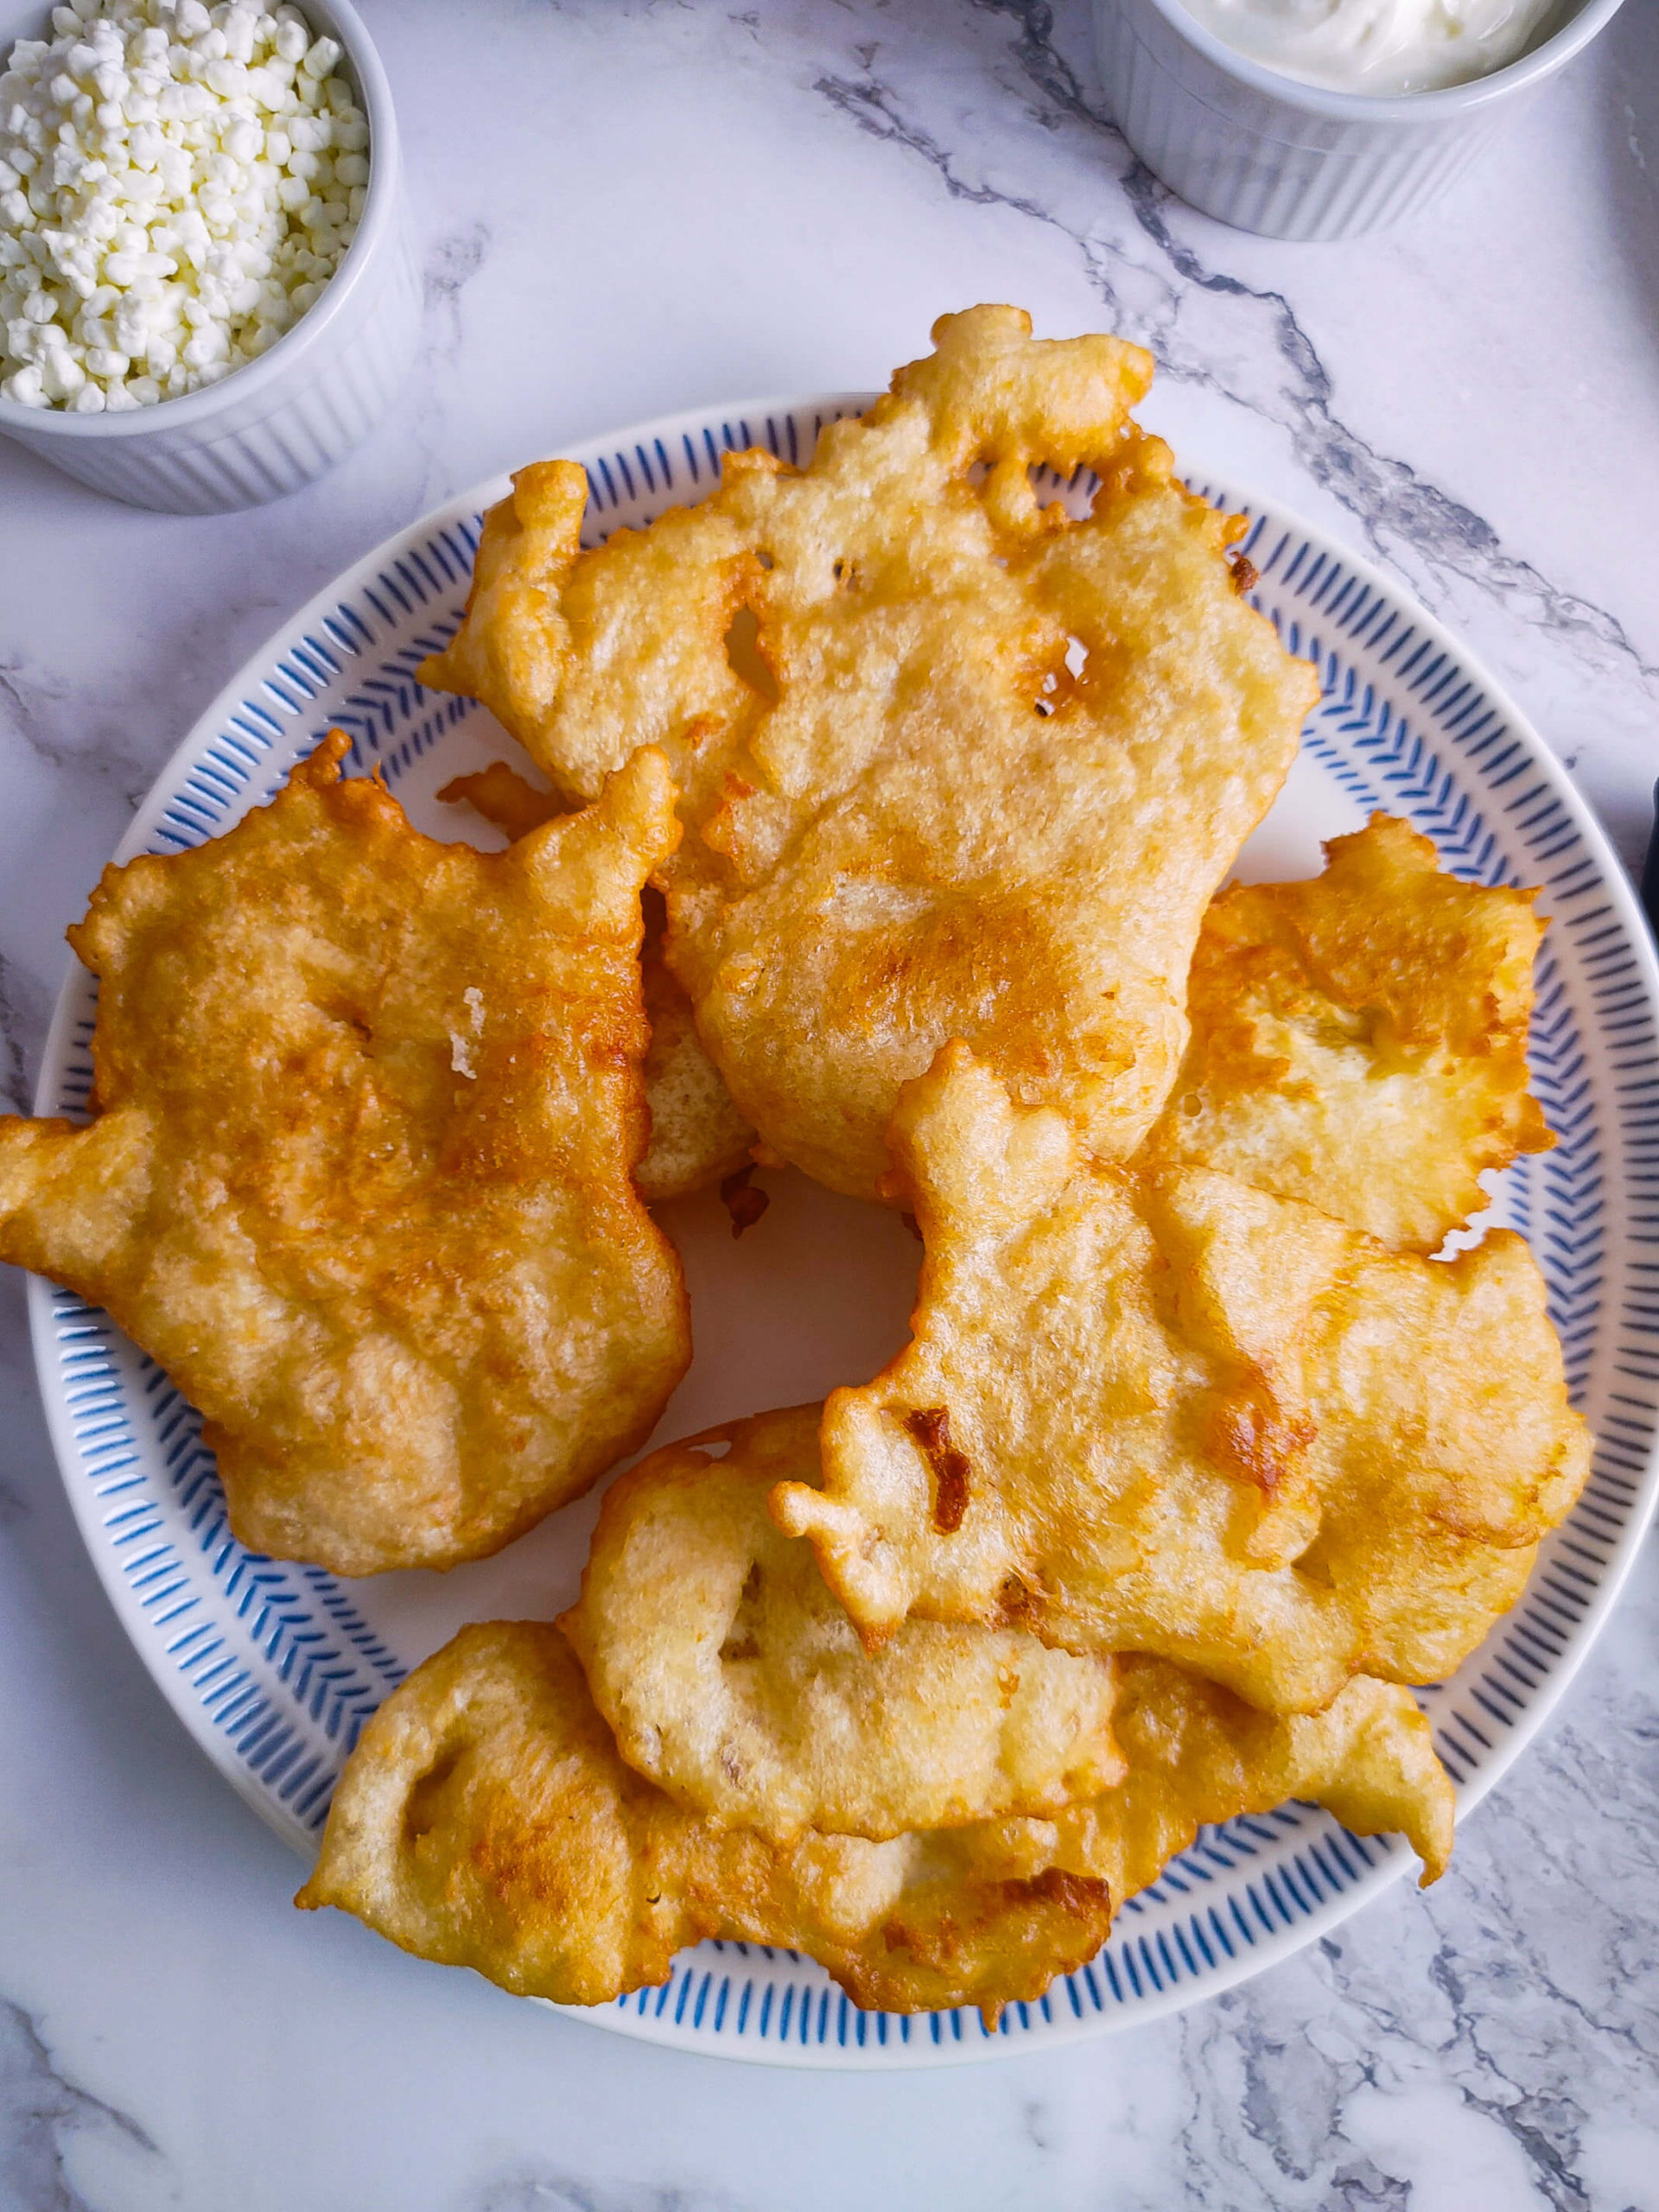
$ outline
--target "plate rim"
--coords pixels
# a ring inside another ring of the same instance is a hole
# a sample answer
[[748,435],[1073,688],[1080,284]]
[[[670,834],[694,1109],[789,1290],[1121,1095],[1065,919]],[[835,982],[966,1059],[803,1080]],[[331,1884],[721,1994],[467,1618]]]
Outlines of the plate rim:
[[[567,2018],[683,2054],[810,2071],[878,2071],[955,2065],[1059,2048],[1138,2027],[1217,1996],[1268,1969],[1360,1910],[1408,1871],[1410,1853],[1393,1850],[1322,1907],[1314,1927],[1297,1922],[1207,1974],[1196,1987],[1180,1980],[1135,2005],[1050,2026],[1035,2044],[989,2034],[957,2044],[798,2045],[738,2040],[691,2047],[672,2028],[608,2007],[582,2008],[531,2000]],[[1239,507],[1294,528],[1313,553],[1328,557],[1406,616],[1480,687],[1563,808],[1586,850],[1632,952],[1648,1010],[1659,1026],[1659,957],[1629,876],[1599,818],[1535,725],[1484,663],[1418,600],[1408,583],[1273,498],[1262,499],[1201,453],[1176,455],[1180,481],[1219,484]],[[59,1474],[82,1541],[136,1656],[205,1758],[272,1833],[295,1842],[273,1818],[266,1795],[241,1762],[224,1758],[225,1741],[176,1672],[150,1664],[154,1630],[104,1541],[91,1489],[71,1479],[79,1457],[66,1397],[52,1386],[57,1370],[48,1281],[30,1274],[26,1292],[35,1380]],[[184,772],[242,702],[251,676],[276,662],[283,639],[315,624],[367,578],[376,577],[408,543],[469,519],[510,493],[512,471],[499,471],[439,503],[365,551],[276,624],[207,702],[154,775],[109,863],[122,865],[146,849]],[[1566,1649],[1479,1769],[1457,1789],[1459,1829],[1534,1742],[1588,1660],[1629,1578],[1659,1503],[1659,1436],[1649,1452],[1630,1515]],[[710,423],[865,410],[880,393],[842,390],[710,403],[552,446],[550,450],[611,454],[704,430]],[[55,1103],[55,1080],[65,1054],[79,970],[73,962],[64,972],[43,1044],[32,1110],[38,1116]],[[253,783],[232,821],[262,802]]]

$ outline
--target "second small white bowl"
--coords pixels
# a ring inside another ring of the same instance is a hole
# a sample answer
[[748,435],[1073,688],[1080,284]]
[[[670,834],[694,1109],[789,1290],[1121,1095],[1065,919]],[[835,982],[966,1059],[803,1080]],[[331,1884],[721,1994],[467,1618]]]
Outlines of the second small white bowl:
[[[313,29],[338,39],[368,117],[370,172],[363,219],[350,246],[316,302],[267,353],[200,391],[137,410],[93,416],[27,407],[0,397],[0,431],[93,488],[132,505],[172,512],[207,513],[251,506],[296,491],[334,466],[378,423],[414,358],[421,315],[421,286],[406,228],[399,142],[388,80],[367,33],[350,0],[301,0]],[[26,8],[0,6],[0,61],[17,37],[35,35],[48,12],[43,0]]]
[[1568,0],[1557,30],[1511,65],[1465,85],[1395,98],[1337,92],[1300,83],[1237,53],[1198,22],[1177,0],[1094,0],[1097,53],[1109,105],[1128,144],[1152,171],[1191,205],[1240,229],[1290,239],[1331,239],[1357,235],[1397,221],[1430,205],[1616,13],[1623,0]]

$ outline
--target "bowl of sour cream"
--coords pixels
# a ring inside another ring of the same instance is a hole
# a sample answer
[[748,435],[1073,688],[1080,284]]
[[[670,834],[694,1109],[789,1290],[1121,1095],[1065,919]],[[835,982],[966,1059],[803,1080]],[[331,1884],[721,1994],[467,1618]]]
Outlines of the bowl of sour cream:
[[1127,141],[1148,168],[1190,204],[1239,228],[1285,238],[1327,239],[1355,236],[1399,221],[1428,207],[1613,16],[1623,0],[1095,0],[1097,51],[1108,99]]

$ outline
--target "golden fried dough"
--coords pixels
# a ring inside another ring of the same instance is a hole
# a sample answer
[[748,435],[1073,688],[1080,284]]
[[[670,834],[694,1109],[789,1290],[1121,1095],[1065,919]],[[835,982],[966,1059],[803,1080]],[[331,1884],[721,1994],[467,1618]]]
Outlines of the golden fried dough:
[[1452,1797],[1422,1719],[1405,1692],[1358,1681],[1319,1719],[1274,1719],[1158,1661],[1127,1662],[1125,1726],[1131,1773],[1121,1787],[1052,1821],[1016,1819],[880,1841],[808,1834],[785,1848],[687,1813],[623,1763],[592,1703],[577,1663],[555,1630],[540,1624],[470,1626],[397,1690],[366,1727],[337,1789],[316,1870],[296,1899],[306,1909],[334,1904],[419,1956],[472,1967],[514,1993],[591,2005],[667,1979],[675,1951],[710,1935],[792,1948],[816,1957],[861,2005],[905,2012],[1029,1999],[1093,1955],[1122,1897],[1145,1885],[1204,1823],[1275,1805],[1290,1795],[1325,1802],[1362,1833],[1403,1828],[1433,1877],[1450,1847]]
[[566,811],[556,795],[539,788],[504,760],[488,762],[483,769],[457,776],[442,786],[435,795],[441,804],[467,805],[513,842]]
[[829,1398],[823,1432],[823,1489],[780,1484],[772,1510],[786,1533],[811,1536],[826,1575],[869,1639],[907,1618],[1012,1621],[1070,1650],[1145,1650],[1183,1662],[1274,1710],[1317,1710],[1356,1672],[1421,1682],[1449,1673],[1519,1595],[1538,1539],[1570,1509],[1587,1470],[1587,1435],[1568,1405],[1540,1277],[1522,1240],[1502,1231],[1446,1264],[1394,1253],[1315,1210],[1206,1169],[1141,1173],[1090,1161],[1062,1116],[1015,1105],[994,1074],[957,1045],[904,1094],[893,1132],[902,1196],[914,1207],[926,1249],[912,1344],[872,1383]]
[[[1318,683],[1243,600],[1226,556],[1236,529],[1175,482],[1169,450],[1128,420],[1151,376],[1147,355],[1108,336],[1037,344],[1020,310],[982,307],[935,326],[936,354],[902,371],[868,417],[827,427],[804,473],[753,452],[731,455],[711,499],[581,554],[579,480],[566,463],[526,470],[487,522],[465,626],[423,678],[483,697],[566,793],[582,798],[640,741],[661,743],[674,769],[687,839],[659,875],[669,899],[668,957],[738,1107],[774,1151],[843,1192],[875,1197],[887,1164],[885,1130],[900,1086],[958,1035],[1001,1067],[1022,1101],[1059,1107],[1100,1157],[1132,1153],[1160,1110],[1185,1045],[1184,981],[1206,900],[1284,778]],[[1039,505],[1028,472],[1042,461],[1102,479],[1087,519]]]
[[1103,1878],[1121,1901],[1147,1887],[1205,1825],[1273,1808],[1294,1798],[1320,1804],[1355,1834],[1402,1832],[1422,1862],[1422,1887],[1443,1873],[1452,1847],[1455,1808],[1452,1786],[1434,1751],[1430,1726],[1406,1689],[1363,1676],[1353,1677],[1319,1715],[1274,1716],[1256,1710],[1220,1686],[1151,1656],[1121,1659],[1116,1725],[1128,1771],[1119,1788],[1065,1816],[1065,1863]]
[[754,1132],[734,1103],[728,1089],[698,1035],[690,1000],[664,958],[664,912],[661,893],[648,886],[644,893],[645,929],[641,961],[645,1006],[650,1034],[643,1072],[651,1117],[651,1138],[636,1171],[636,1183],[647,1203],[656,1204],[700,1191],[734,1175],[751,1164]]
[[637,965],[640,883],[676,841],[671,784],[660,753],[639,754],[587,812],[552,823],[497,855],[420,836],[378,779],[339,779],[348,739],[333,733],[270,804],[200,848],[108,869],[71,942],[101,981],[94,1054],[99,1116],[85,1130],[60,1122],[0,1121],[0,1255],[50,1275],[106,1308],[202,1412],[237,1535],[253,1548],[354,1573],[454,1563],[497,1550],[642,1443],[690,1357],[686,1303],[677,1255],[641,1206],[631,1175],[646,1132],[639,1064],[645,1041]]
[[[550,709],[558,683],[559,655],[566,639],[558,604],[560,580],[576,551],[587,495],[586,474],[572,461],[555,461],[532,465],[514,476],[515,496],[487,512],[482,524],[463,626],[444,652],[427,658],[416,671],[421,682],[478,699],[512,734],[519,736]],[[591,797],[565,782],[561,785],[573,804]]]
[[1229,887],[1210,906],[1189,978],[1190,1046],[1167,1106],[1147,1147],[1151,1162],[1213,1166],[1283,1197],[1304,1199],[1396,1249],[1430,1252],[1486,1202],[1478,1177],[1554,1141],[1529,1091],[1526,1047],[1532,1000],[1531,968],[1543,925],[1531,909],[1536,893],[1466,884],[1437,870],[1433,845],[1402,822],[1378,813],[1365,830],[1330,842],[1325,874],[1305,883]]
[[[914,1828],[957,1826],[1009,1813],[1052,1813],[1122,1778],[1122,1763],[1110,1733],[1116,1679],[1111,1661],[1052,1651],[1019,1630],[909,1621],[874,1656],[866,1654],[842,1607],[823,1583],[810,1546],[782,1538],[766,1516],[768,1491],[784,1478],[817,1479],[819,1405],[757,1415],[655,1452],[607,1493],[576,1607],[560,1622],[582,1661],[595,1700],[628,1763],[691,1809],[786,1843],[806,1827],[885,1839]],[[698,1446],[728,1445],[722,1460]]]
[[[662,949],[665,917],[661,893],[648,887],[644,893],[645,930],[640,957],[645,1005],[650,1034],[643,1070],[651,1120],[651,1138],[635,1171],[636,1185],[649,1205],[693,1193],[739,1171],[749,1159],[754,1133],[738,1113],[721,1078],[697,1037],[690,1000],[664,963]],[[558,813],[560,804],[501,760],[454,779],[436,794],[442,802],[467,804],[514,839]]]

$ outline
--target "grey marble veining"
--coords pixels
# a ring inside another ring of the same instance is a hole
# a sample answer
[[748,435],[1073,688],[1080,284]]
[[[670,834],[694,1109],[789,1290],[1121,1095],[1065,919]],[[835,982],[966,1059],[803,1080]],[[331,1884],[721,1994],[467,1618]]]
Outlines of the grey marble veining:
[[60,2073],[33,2018],[19,2006],[0,1999],[0,2146],[3,2146],[0,2184],[8,2193],[5,2202],[50,2212],[92,2212],[86,2200],[70,2182],[65,2161],[71,2139],[84,2132],[107,2132],[152,2158],[156,2148],[138,2122],[85,2091]]
[[669,2185],[593,2184],[579,2177],[539,2169],[492,2182],[478,2202],[479,2212],[743,2212],[741,2199]]
[[[279,618],[381,537],[453,490],[569,439],[708,399],[869,385],[918,350],[933,315],[979,296],[1020,300],[1050,334],[1109,322],[1151,346],[1160,366],[1150,416],[1178,448],[1266,492],[1402,575],[1518,696],[1632,857],[1645,836],[1659,715],[1659,10],[1641,0],[1432,223],[1347,248],[1287,248],[1230,233],[1175,203],[1123,149],[1093,75],[1086,6],[1037,0],[364,0],[398,99],[427,289],[423,358],[393,419],[332,479],[276,509],[201,523],[128,513],[0,444],[0,1095],[25,1104],[65,956],[61,938],[142,793],[188,724]],[[0,2212],[843,2212],[846,2206],[1073,2212],[1659,2210],[1659,1554],[1650,1542],[1602,1644],[1544,1733],[1463,1833],[1451,1872],[1429,1893],[1397,1885],[1319,1944],[1216,2001],[1127,2036],[954,2073],[819,2077],[683,2059],[552,2018],[288,1904],[298,1871],[195,1751],[130,1653],[98,1589],[50,1461],[15,1277],[0,1294]]]

